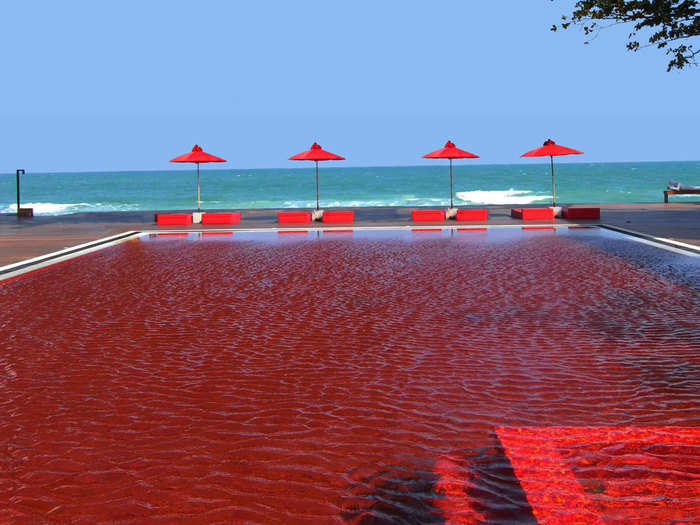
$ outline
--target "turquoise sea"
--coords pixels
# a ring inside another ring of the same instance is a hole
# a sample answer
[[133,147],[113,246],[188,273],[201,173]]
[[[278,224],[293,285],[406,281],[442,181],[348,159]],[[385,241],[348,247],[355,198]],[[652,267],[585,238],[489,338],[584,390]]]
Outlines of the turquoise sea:
[[[22,177],[22,205],[34,208],[35,214],[60,214],[89,211],[112,211],[190,209],[196,207],[195,170],[62,173],[28,173]],[[321,207],[408,205],[449,205],[449,165],[390,167],[341,167],[322,162],[319,173]],[[680,162],[608,163],[562,163],[556,165],[557,203],[664,202],[662,193],[669,179],[692,185],[700,185],[700,161]],[[315,207],[315,177],[312,163],[309,168],[287,169],[202,169],[201,175],[202,209]],[[455,203],[459,205],[482,204],[524,204],[551,202],[550,164],[484,165],[464,163],[454,166]],[[0,213],[14,212],[15,206],[15,174],[0,174]],[[675,196],[674,200],[697,199],[697,196]]]

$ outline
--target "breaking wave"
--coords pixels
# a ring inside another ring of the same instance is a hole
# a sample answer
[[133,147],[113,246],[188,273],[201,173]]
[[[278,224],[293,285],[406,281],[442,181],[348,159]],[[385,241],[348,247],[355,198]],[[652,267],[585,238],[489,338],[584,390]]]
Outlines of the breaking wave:
[[[91,211],[126,211],[138,209],[138,207],[128,204],[79,203],[62,203],[40,202],[22,203],[22,208],[33,208],[35,215],[59,215]],[[17,204],[11,204],[0,209],[0,213],[17,213]]]
[[512,188],[508,190],[480,190],[456,192],[456,197],[461,200],[468,203],[483,204],[529,204],[553,199],[551,195],[539,195],[527,190],[516,190]]

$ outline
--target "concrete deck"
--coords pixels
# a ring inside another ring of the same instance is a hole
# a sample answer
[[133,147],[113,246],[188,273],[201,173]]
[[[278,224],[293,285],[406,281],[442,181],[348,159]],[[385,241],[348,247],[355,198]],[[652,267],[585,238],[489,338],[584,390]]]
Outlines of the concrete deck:
[[[31,218],[18,218],[14,215],[0,214],[0,266],[17,262],[127,231],[157,230],[161,231],[180,230],[184,227],[157,227],[154,221],[154,211],[139,211],[135,212],[96,212],[54,216],[38,216]],[[700,202],[675,202],[666,204],[657,203],[639,204],[595,204],[587,205],[601,208],[601,221],[571,221],[556,219],[545,224],[607,224],[648,235],[670,239],[700,247]],[[413,225],[436,225],[476,224],[447,221],[443,223],[414,223],[410,221],[410,210],[419,208],[399,207],[375,207],[371,208],[347,208],[355,211],[355,226],[391,227]],[[242,209],[242,221],[237,225],[216,227],[195,225],[185,228],[192,231],[203,229],[249,229],[278,227],[276,216],[277,209]],[[488,225],[542,225],[542,221],[522,221],[510,218],[510,206],[486,206],[489,210]],[[329,226],[322,223],[311,223],[304,228],[323,228]]]

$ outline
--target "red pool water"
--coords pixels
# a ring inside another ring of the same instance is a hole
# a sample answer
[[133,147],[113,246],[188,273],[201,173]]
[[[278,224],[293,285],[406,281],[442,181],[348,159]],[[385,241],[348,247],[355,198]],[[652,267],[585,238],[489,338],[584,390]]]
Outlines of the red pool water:
[[[0,283],[0,522],[119,522],[398,523],[561,523],[542,515],[526,480],[517,477],[524,449],[502,443],[495,428],[685,427],[679,443],[637,440],[626,448],[624,432],[614,439],[567,442],[556,450],[604,522],[633,523],[636,505],[656,522],[692,523],[700,513],[699,468],[700,443],[686,437],[700,427],[700,305],[697,283],[678,269],[689,257],[606,237],[596,231],[495,233],[490,232],[408,233],[401,238],[343,235],[294,235],[260,239],[242,236],[143,238]],[[553,436],[534,433],[524,439],[545,445]],[[551,516],[568,502],[548,502]]]

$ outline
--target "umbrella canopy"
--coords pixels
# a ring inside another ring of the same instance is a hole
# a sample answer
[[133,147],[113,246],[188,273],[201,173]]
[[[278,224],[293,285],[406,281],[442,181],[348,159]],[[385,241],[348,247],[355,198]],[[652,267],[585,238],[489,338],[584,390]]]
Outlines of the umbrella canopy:
[[323,150],[321,146],[314,142],[310,149],[290,157],[289,160],[301,160],[314,161],[316,170],[316,182],[317,204],[316,209],[319,210],[319,195],[318,172],[318,161],[337,160],[345,160],[344,157]]
[[197,163],[197,211],[200,211],[201,198],[200,200],[199,165],[201,163],[216,162],[227,162],[225,160],[205,152],[197,145],[195,145],[190,152],[171,159],[170,162],[185,163]]
[[452,165],[452,160],[459,158],[480,158],[476,155],[467,151],[457,148],[453,142],[448,140],[443,148],[431,152],[423,156],[423,158],[446,158],[450,160],[450,183],[451,203],[450,207],[453,207],[453,188]]
[[554,179],[553,156],[558,156],[574,154],[583,154],[583,152],[570,148],[556,144],[553,140],[548,139],[544,142],[543,146],[527,152],[520,156],[523,157],[535,157],[550,156],[550,160],[552,180],[552,187],[553,195],[552,206],[555,206],[555,186]]

